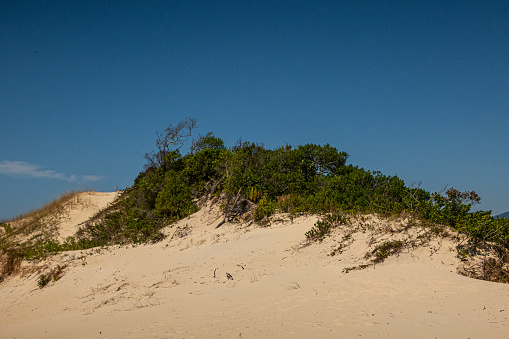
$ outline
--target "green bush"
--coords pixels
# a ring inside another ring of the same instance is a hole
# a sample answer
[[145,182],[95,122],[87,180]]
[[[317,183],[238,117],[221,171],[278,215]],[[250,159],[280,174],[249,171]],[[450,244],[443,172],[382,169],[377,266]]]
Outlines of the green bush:
[[165,177],[162,187],[157,196],[155,207],[155,214],[161,217],[165,217],[171,219],[179,219],[185,217],[190,214],[195,212],[197,209],[195,205],[192,201],[193,197],[191,187],[187,186],[182,178],[176,172],[168,172]]
[[38,287],[41,289],[47,285],[51,280],[50,276],[49,275],[41,274],[38,279],[37,284],[38,282]]
[[490,216],[490,212],[479,211],[468,214],[458,221],[456,221],[455,226],[457,230],[469,236],[470,243],[474,246],[487,242],[493,242],[501,245],[509,249],[509,219],[505,218],[500,218],[496,219]]
[[384,261],[390,256],[398,253],[402,250],[404,246],[404,242],[399,240],[393,240],[391,241],[387,241],[375,247],[371,254],[367,255],[367,257],[374,256],[373,263],[380,263]]
[[254,215],[254,219],[257,223],[258,222],[272,215],[276,210],[277,204],[275,201],[271,201],[271,200],[264,196],[259,202],[255,210]]
[[328,215],[322,220],[316,222],[311,230],[305,233],[306,238],[310,241],[321,241],[332,232],[333,229],[338,227],[342,225],[345,225],[349,223],[349,218],[336,214]]

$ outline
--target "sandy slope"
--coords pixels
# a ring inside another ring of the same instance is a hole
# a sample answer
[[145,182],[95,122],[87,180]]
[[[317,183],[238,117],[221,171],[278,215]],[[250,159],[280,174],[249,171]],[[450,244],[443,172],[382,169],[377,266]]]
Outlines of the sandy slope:
[[366,233],[355,234],[356,240],[340,255],[328,256],[343,235],[339,232],[321,243],[303,247],[304,235],[314,224],[316,217],[303,217],[290,222],[274,224],[269,228],[226,224],[215,230],[219,216],[216,208],[207,207],[167,231],[169,236],[165,241],[152,245],[109,248],[105,250],[67,253],[53,259],[51,265],[68,265],[65,276],[42,289],[37,288],[38,273],[9,279],[0,286],[0,338],[17,338],[245,338],[279,337],[298,338],[408,338],[506,338],[509,332],[509,286],[466,278],[455,273],[458,262],[452,249],[453,243],[432,241],[429,246],[415,250],[409,250],[375,267],[344,274],[343,269],[360,263],[372,236]]
[[[36,220],[39,223],[45,224],[43,228],[37,227],[29,234],[18,234],[15,241],[21,242],[41,236],[44,238],[50,237],[62,242],[68,237],[74,235],[83,224],[100,211],[104,209],[116,199],[120,192],[110,192],[106,193],[102,192],[87,191],[73,195],[69,200],[64,203],[60,204],[57,208],[53,207],[54,212],[46,216],[47,211],[42,212],[44,215],[40,221],[41,215],[36,213],[23,219],[10,222],[13,228],[24,227],[31,224]],[[4,231],[2,227],[0,234]]]
[[105,208],[116,199],[119,193],[120,192],[110,192],[106,193],[100,192],[83,192],[74,197],[70,203],[68,208],[65,209],[65,213],[59,216],[58,221],[59,234],[57,238],[61,241],[70,236],[74,235],[78,229],[80,225],[88,220],[97,213]]

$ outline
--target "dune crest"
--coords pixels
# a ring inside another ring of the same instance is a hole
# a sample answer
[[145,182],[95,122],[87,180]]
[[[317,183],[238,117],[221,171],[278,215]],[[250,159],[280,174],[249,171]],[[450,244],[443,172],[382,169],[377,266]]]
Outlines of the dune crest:
[[110,192],[106,193],[100,192],[84,192],[78,194],[69,205],[70,205],[60,217],[57,222],[58,226],[58,235],[57,239],[61,241],[65,240],[66,238],[75,234],[81,224],[87,221],[100,211],[104,209],[118,197],[119,192]]

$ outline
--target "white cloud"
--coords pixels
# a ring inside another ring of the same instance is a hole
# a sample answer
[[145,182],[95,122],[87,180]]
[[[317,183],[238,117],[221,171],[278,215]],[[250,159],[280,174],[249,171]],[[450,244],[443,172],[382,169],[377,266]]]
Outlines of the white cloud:
[[87,181],[97,181],[102,179],[102,177],[101,176],[89,175],[83,175],[81,176],[80,176],[82,180]]
[[61,173],[51,170],[45,170],[36,165],[21,161],[0,161],[0,174],[15,176],[29,177],[34,178],[48,178],[68,181],[72,182],[81,181],[96,181],[101,179],[101,176],[89,175],[79,175],[81,176],[74,175],[66,176],[65,174]]

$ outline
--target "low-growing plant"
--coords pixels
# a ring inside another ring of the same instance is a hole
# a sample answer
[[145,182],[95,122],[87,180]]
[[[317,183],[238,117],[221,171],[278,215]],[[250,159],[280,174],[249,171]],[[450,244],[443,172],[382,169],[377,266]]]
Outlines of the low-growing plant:
[[254,212],[254,220],[255,222],[259,222],[270,216],[275,212],[277,205],[278,204],[265,196],[260,199],[260,200]]
[[373,262],[376,263],[380,263],[386,260],[390,256],[397,254],[402,250],[404,246],[404,242],[399,240],[390,240],[385,242],[375,247],[372,252],[367,254],[366,258],[374,257]]
[[39,288],[41,289],[47,285],[50,281],[51,280],[49,276],[45,274],[41,274],[38,279],[37,282]]
[[495,258],[487,258],[483,263],[483,273],[482,280],[492,281],[496,282],[509,283],[509,268],[503,260],[498,260]]
[[341,254],[346,248],[348,246],[353,242],[353,239],[352,234],[358,229],[352,229],[344,235],[343,236],[338,246],[337,246],[331,251],[330,256],[334,256],[337,254]]
[[342,270],[343,271],[341,272],[346,274],[350,272],[358,269],[358,267],[356,266],[352,266],[354,267],[346,267]]
[[18,272],[22,262],[23,256],[19,248],[13,246],[6,248],[2,249],[2,253],[0,253],[0,270],[2,281],[4,277],[12,275]]
[[332,232],[333,229],[338,227],[341,225],[345,225],[349,222],[349,218],[343,216],[338,214],[328,215],[322,220],[316,222],[311,230],[305,233],[306,238],[310,241],[321,241]]
[[340,243],[338,246],[331,251],[330,256],[335,256],[337,254],[341,254],[344,250],[346,246],[344,245],[346,244]]
[[57,266],[52,269],[51,269],[46,273],[40,275],[37,281],[38,287],[41,289],[45,287],[48,283],[52,281],[55,282],[59,280],[62,277],[65,266],[57,265]]
[[346,274],[352,271],[360,270],[368,268],[370,266],[367,264],[363,264],[359,265],[351,267],[347,267],[342,270],[342,272]]
[[13,230],[11,224],[9,223],[2,223],[1,225],[4,229],[5,233],[8,234],[12,233]]

